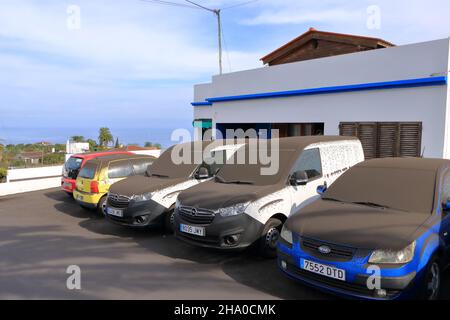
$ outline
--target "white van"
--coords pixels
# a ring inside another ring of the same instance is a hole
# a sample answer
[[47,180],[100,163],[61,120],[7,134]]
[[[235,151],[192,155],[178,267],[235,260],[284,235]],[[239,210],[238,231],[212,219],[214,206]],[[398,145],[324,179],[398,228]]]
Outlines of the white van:
[[[344,172],[354,165],[364,160],[363,150],[360,141],[352,137],[322,136],[311,136],[309,137],[298,137],[280,138],[278,149],[274,151],[279,153],[279,170],[273,175],[264,175],[260,174],[263,164],[225,164],[215,178],[200,185],[189,188],[179,194],[175,210],[175,233],[178,238],[194,245],[224,249],[241,249],[257,242],[263,255],[274,256],[277,242],[283,223],[291,214],[318,197],[317,193],[324,186],[330,185]],[[250,148],[248,141],[246,149]]]
[[[243,146],[237,144],[227,145],[218,141],[210,142],[194,142],[176,145],[168,149],[148,167],[145,176],[133,176],[112,185],[109,190],[104,211],[106,218],[113,223],[129,227],[140,228],[147,227],[159,223],[163,223],[168,231],[173,231],[173,213],[177,197],[180,192],[188,188],[209,180],[219,171],[221,166],[235,151]],[[175,163],[173,157],[182,152],[189,157],[184,163]],[[205,158],[205,154],[214,159],[223,159],[217,163],[212,163]],[[200,162],[195,161],[196,156],[200,156]]]

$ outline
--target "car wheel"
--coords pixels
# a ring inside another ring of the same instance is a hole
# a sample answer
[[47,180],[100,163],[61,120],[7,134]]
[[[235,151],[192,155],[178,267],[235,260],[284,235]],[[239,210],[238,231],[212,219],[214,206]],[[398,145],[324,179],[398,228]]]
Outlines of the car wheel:
[[439,297],[441,285],[441,266],[438,257],[434,256],[430,261],[427,266],[427,267],[422,288],[422,299],[427,300],[437,300]]
[[174,209],[172,209],[165,214],[164,225],[165,230],[169,233],[173,233],[174,231],[174,217],[175,213]]
[[281,230],[282,225],[282,221],[278,219],[274,218],[270,218],[267,222],[263,230],[260,240],[259,248],[260,253],[263,257],[270,258],[276,258],[276,249]]
[[104,216],[105,214],[106,206],[106,202],[107,198],[106,195],[104,196],[100,199],[97,207],[98,213]]

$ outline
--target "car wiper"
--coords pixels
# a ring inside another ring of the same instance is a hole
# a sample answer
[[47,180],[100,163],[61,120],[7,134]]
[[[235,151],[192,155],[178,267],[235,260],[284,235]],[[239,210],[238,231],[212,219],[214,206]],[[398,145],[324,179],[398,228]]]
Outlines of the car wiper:
[[165,175],[152,173],[151,176],[153,176],[163,178],[169,178],[169,176]]
[[328,197],[323,197],[320,199],[330,201],[342,202],[346,202],[344,201],[339,199]]
[[230,184],[245,184],[252,185],[255,183],[251,181],[234,180],[233,180],[231,181],[227,181],[223,183]]
[[385,205],[382,205],[377,203],[371,202],[366,202],[362,201],[364,202],[351,202],[355,204],[370,206],[373,207],[383,208],[388,209],[389,207]]

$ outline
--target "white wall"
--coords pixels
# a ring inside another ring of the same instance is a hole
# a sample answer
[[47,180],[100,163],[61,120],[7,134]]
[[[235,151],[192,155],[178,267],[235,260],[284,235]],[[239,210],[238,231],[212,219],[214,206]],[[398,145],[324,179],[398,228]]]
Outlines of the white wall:
[[32,179],[37,178],[48,177],[61,176],[62,172],[62,164],[57,166],[40,167],[34,168],[12,169],[8,169],[7,177],[7,181],[21,180],[26,179]]
[[47,189],[56,187],[60,186],[61,182],[61,177],[52,178],[32,180],[4,183],[0,183],[0,196],[2,196],[20,193],[39,190]]
[[[214,103],[212,107],[194,107],[194,118],[212,118],[214,123],[260,123],[325,122],[325,134],[335,135],[339,133],[339,121],[419,121],[423,122],[422,147],[427,157],[450,157],[449,151],[450,135],[446,129],[446,118],[450,117],[448,108],[448,85],[378,90],[298,96],[278,98],[246,100]],[[213,77],[212,87],[195,95],[199,100],[214,97],[312,88],[422,78],[433,76],[447,76],[449,69],[449,39],[445,39],[422,43],[299,62],[221,75]],[[201,94],[212,90],[213,95],[204,98]]]

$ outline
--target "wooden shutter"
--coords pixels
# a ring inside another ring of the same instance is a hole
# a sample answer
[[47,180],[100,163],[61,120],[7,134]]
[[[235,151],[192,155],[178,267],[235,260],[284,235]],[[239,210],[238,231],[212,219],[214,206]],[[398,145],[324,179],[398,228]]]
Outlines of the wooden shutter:
[[399,156],[399,144],[398,146],[399,138],[398,139],[399,131],[399,123],[378,123],[378,138],[377,157],[380,158],[391,157],[395,157]]
[[364,151],[364,155],[366,159],[376,158],[377,152],[377,126],[375,122],[371,123],[370,122],[358,123],[344,122],[346,123],[340,123],[340,136],[354,136],[358,137],[361,142]]
[[399,139],[399,156],[406,157],[421,157],[421,145],[422,127],[422,123],[418,122],[416,123],[411,122],[411,123],[399,123],[400,130]]
[[418,122],[342,122],[339,127],[341,136],[355,136],[359,138],[363,147],[365,159],[391,157],[419,157],[421,153],[421,144],[422,124]]

